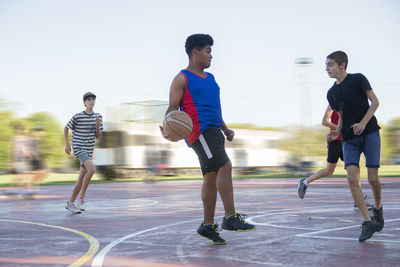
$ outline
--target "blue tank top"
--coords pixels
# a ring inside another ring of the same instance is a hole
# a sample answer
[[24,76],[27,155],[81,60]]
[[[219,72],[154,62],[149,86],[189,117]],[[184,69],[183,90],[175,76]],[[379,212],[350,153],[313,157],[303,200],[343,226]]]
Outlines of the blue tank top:
[[185,78],[186,82],[185,86],[184,95],[180,104],[180,110],[181,110],[189,114],[193,122],[193,128],[192,132],[187,139],[187,141],[190,145],[193,144],[204,130],[210,127],[214,127],[219,128],[223,123],[220,101],[220,89],[214,77],[211,73],[206,72],[206,76],[204,77],[197,75],[188,70],[182,70],[181,72]]

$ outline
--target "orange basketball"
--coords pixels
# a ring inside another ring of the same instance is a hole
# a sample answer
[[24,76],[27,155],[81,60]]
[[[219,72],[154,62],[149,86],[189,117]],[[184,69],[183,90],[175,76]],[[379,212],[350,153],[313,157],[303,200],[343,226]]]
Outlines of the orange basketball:
[[192,120],[188,114],[182,111],[176,110],[169,112],[165,117],[163,123],[164,130],[173,141],[178,141],[187,138],[190,134],[192,130],[193,126]]

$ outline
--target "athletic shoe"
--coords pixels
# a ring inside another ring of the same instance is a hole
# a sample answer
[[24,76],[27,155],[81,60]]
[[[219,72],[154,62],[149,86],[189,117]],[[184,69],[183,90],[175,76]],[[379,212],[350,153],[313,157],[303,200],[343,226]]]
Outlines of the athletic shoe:
[[234,214],[228,217],[229,218],[224,217],[221,225],[222,229],[232,231],[239,231],[237,232],[244,231],[248,231],[256,229],[256,226],[247,222],[243,219],[247,216],[243,214],[234,213]]
[[303,199],[307,190],[307,188],[308,186],[304,184],[305,178],[303,178],[299,180],[298,185],[298,189],[297,187],[298,194],[301,199]]
[[[373,204],[368,201],[369,198],[366,194],[364,197],[365,203],[367,207],[368,210],[372,210],[373,208]],[[354,209],[358,209],[358,207],[356,203],[354,201]]]
[[67,202],[65,206],[65,209],[69,210],[72,214],[80,214],[81,212],[81,210],[76,207],[74,203]]
[[80,198],[80,201],[78,203],[78,207],[81,211],[85,211],[85,203],[84,198]]
[[212,244],[217,245],[222,245],[226,244],[226,241],[222,238],[221,237],[219,233],[218,224],[215,223],[206,225],[203,223],[198,227],[197,232],[198,234],[208,239]]
[[382,205],[381,208],[378,210],[374,208],[373,209],[373,219],[378,223],[378,227],[377,231],[379,232],[382,231],[382,230],[384,226],[383,209]]
[[362,224],[362,229],[361,233],[359,237],[359,242],[362,242],[372,237],[372,235],[376,232],[377,232],[379,226],[377,222],[372,218],[371,219],[373,220],[369,221],[364,221]]

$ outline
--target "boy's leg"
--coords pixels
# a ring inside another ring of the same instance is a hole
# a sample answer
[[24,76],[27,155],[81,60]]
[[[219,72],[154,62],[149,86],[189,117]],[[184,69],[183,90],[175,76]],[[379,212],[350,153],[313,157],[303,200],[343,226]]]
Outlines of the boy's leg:
[[363,149],[364,137],[360,136],[347,141],[343,142],[343,152],[345,167],[347,173],[348,183],[355,203],[359,209],[362,214],[364,221],[370,221],[371,219],[364,199],[364,195],[361,188],[360,183],[360,175],[359,162],[361,153]]
[[348,182],[354,201],[357,205],[364,219],[364,221],[370,221],[371,217],[369,213],[364,199],[364,195],[360,186],[360,174],[359,167],[355,165],[351,165],[346,167]]
[[326,177],[332,175],[336,167],[337,163],[333,163],[327,162],[327,164],[325,168],[320,170],[307,178],[307,184],[311,183],[312,182],[321,178]]
[[381,184],[378,177],[378,168],[368,168],[368,180],[371,186],[373,194],[374,194],[374,202],[375,200],[373,211],[373,220],[377,222],[378,225],[377,230],[379,233],[384,228],[384,224],[383,209],[381,201]]
[[234,202],[233,190],[232,177],[232,166],[230,161],[229,161],[217,171],[216,184],[217,189],[221,197],[224,206],[225,214],[226,217],[233,215],[235,213]]
[[217,197],[216,178],[216,172],[209,172],[205,174],[204,173],[204,178],[202,186],[201,195],[202,200],[203,204],[204,220],[204,224],[210,224],[214,223],[214,217]]
[[83,198],[85,197],[86,191],[93,175],[95,172],[95,167],[92,161],[91,160],[87,160],[82,164],[84,164],[86,171],[86,173],[83,178],[82,184],[81,193],[80,197]]
[[327,166],[323,169],[322,169],[308,177],[307,179],[303,178],[299,180],[297,190],[298,194],[301,199],[303,199],[306,193],[309,184],[315,180],[320,179],[320,178],[330,176],[334,171],[336,167],[336,163],[333,163],[327,162]]
[[256,229],[255,225],[248,223],[244,220],[245,215],[236,213],[234,206],[233,188],[232,181],[232,166],[230,160],[217,171],[217,188],[223,202],[225,211],[225,216],[222,221],[221,228],[225,230],[236,231],[248,231]]
[[298,194],[301,199],[303,199],[306,193],[309,184],[313,182],[315,180],[332,175],[336,167],[339,158],[343,158],[342,149],[342,143],[340,140],[336,140],[332,142],[328,142],[327,160],[327,164],[325,168],[318,171],[307,178],[303,178],[299,180],[297,190]]
[[73,203],[81,190],[84,176],[86,175],[86,170],[85,168],[81,166],[79,176],[77,182],[76,182],[70,198],[69,201],[71,203]]
[[328,142],[327,148],[328,146],[327,157],[327,164],[325,168],[310,176],[306,179],[307,183],[307,184],[312,182],[315,180],[332,175],[336,167],[339,158],[343,158],[342,149],[342,142],[339,140],[334,140],[336,141]]
[[[203,181],[201,195],[202,200],[203,204],[204,220],[198,228],[197,233],[206,238],[212,243],[216,245],[221,245],[226,244],[226,241],[221,237],[219,233],[218,226],[214,221],[214,217],[217,197],[216,178],[217,175],[216,172],[206,172],[203,176]],[[204,171],[204,168],[201,169]]]
[[375,203],[375,208],[380,210],[381,206],[381,184],[378,177],[378,170],[380,166],[380,152],[381,144],[379,131],[376,131],[365,136],[364,149],[364,153],[366,161],[366,165],[368,169],[368,181],[371,186],[374,197]]
[[380,209],[382,204],[381,203],[381,184],[378,177],[378,168],[368,168],[368,181],[371,186],[372,191],[374,196],[374,202],[375,202],[374,206],[376,209]]

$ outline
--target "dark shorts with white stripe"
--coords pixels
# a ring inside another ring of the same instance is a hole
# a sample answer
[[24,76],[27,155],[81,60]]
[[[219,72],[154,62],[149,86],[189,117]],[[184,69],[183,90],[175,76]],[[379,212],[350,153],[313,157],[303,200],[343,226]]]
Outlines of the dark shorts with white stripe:
[[201,168],[203,175],[209,172],[216,172],[230,160],[225,150],[225,138],[223,134],[219,128],[212,127],[205,129],[199,137],[191,146],[198,156]]

